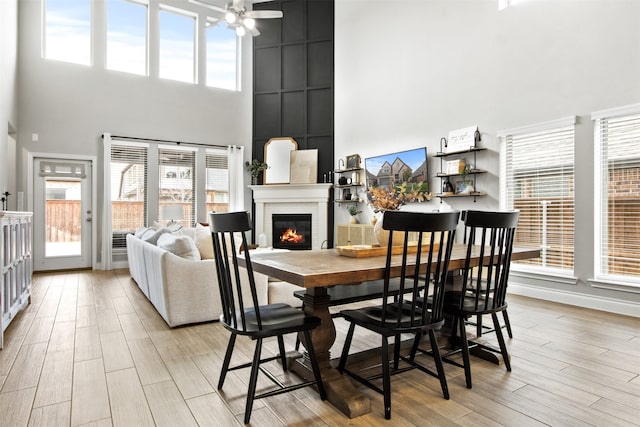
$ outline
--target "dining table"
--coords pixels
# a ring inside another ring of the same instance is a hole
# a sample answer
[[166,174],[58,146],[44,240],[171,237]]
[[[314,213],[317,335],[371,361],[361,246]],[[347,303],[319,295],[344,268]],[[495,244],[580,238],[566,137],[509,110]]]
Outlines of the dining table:
[[[327,291],[332,286],[340,285],[359,284],[384,278],[386,256],[354,257],[342,255],[335,249],[279,251],[275,250],[264,249],[250,253],[250,257],[253,270],[279,280],[288,282],[306,289],[304,297],[304,311],[321,319],[321,325],[311,332],[312,344],[318,360],[328,400],[348,417],[353,418],[369,412],[371,403],[369,397],[358,391],[349,378],[340,374],[331,363],[331,350],[336,338],[336,328],[329,309],[330,298]],[[454,271],[463,268],[466,259],[467,244],[454,244],[448,271]],[[288,368],[304,378],[311,378],[312,374],[307,355],[301,354],[293,359]],[[539,249],[519,247],[513,247],[512,261],[536,258],[541,254]],[[391,277],[398,277],[401,273],[401,254],[391,256]],[[474,247],[471,256],[471,265],[478,265],[480,260],[480,247]],[[415,271],[415,265],[409,265],[408,275]],[[246,258],[240,258],[239,262],[246,266]]]

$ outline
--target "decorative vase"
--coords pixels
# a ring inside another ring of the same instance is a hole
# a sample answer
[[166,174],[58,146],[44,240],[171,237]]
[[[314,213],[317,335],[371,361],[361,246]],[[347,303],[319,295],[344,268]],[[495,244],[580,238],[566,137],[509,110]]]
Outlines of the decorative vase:
[[[374,225],[374,232],[376,239],[378,243],[381,247],[387,247],[389,239],[390,232],[382,228],[383,222],[384,212],[377,220]],[[398,232],[394,232],[393,245],[395,246],[399,246],[403,245],[404,241],[404,233]]]
[[350,223],[353,224],[357,224],[358,222],[356,216],[351,216],[350,219]]
[[252,185],[258,185],[258,177],[252,175],[251,181]]

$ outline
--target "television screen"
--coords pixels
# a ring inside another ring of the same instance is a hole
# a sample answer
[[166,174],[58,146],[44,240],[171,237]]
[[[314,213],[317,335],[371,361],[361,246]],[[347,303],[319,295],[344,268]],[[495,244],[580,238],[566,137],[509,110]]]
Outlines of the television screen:
[[365,158],[365,169],[367,190],[377,187],[382,186],[388,189],[399,186],[405,181],[410,188],[421,183],[421,191],[428,191],[427,147],[425,147],[415,149],[387,154],[369,158]]

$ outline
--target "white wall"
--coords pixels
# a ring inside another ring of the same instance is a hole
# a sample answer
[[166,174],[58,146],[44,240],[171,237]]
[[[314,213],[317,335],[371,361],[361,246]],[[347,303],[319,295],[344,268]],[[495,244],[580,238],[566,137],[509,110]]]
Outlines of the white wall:
[[[93,54],[94,66],[86,66],[41,59],[41,0],[26,0],[20,2],[19,42],[20,46],[19,68],[20,120],[18,132],[18,141],[20,148],[20,187],[27,192],[27,152],[66,153],[80,155],[93,155],[101,159],[102,148],[101,135],[106,132],[116,135],[223,145],[235,144],[246,146],[245,156],[251,159],[251,104],[252,84],[251,37],[244,37],[242,44],[242,91],[238,92],[206,87],[204,83],[192,84],[159,79],[156,71],[148,77],[106,70],[103,65],[105,56],[104,47],[99,44]],[[100,34],[104,24],[104,2],[94,2],[103,8],[94,8],[95,33]],[[184,8],[195,8],[185,1],[167,0],[162,3]],[[153,0],[151,12],[157,11],[158,2]],[[34,133],[39,134],[38,142],[31,141]],[[250,206],[250,195],[247,191],[246,204]],[[101,178],[97,188],[103,188]],[[99,194],[98,207],[103,202]],[[99,214],[97,224],[103,220]]]
[[[477,124],[482,133],[482,146],[489,147],[489,152],[478,156],[478,166],[488,168],[490,173],[478,177],[478,189],[490,194],[474,204],[471,199],[447,199],[453,209],[499,208],[499,143],[495,136],[497,131],[576,115],[576,208],[575,265],[577,284],[553,283],[547,281],[518,279],[540,289],[547,287],[559,291],[556,299],[575,297],[577,291],[584,305],[600,304],[610,298],[632,302],[631,310],[639,313],[640,294],[596,289],[587,282],[593,275],[593,129],[589,114],[593,111],[640,102],[640,2],[633,0],[523,0],[498,13],[496,0],[399,0],[391,2],[376,0],[336,0],[335,47],[335,160],[357,152],[362,158],[427,145],[429,156],[438,151],[440,138],[452,130]],[[349,217],[345,209],[336,208],[336,223],[345,223]],[[410,208],[428,210],[441,208],[439,200]],[[440,162],[430,157],[429,174],[434,177]],[[440,179],[431,178],[432,191],[439,189]]]
[[15,178],[9,174],[10,165],[15,162],[14,149],[9,148],[9,134],[14,132],[18,119],[17,86],[16,76],[17,64],[17,0],[2,0],[0,4],[0,192],[4,192],[5,188],[12,194],[8,200],[7,208],[15,211]]

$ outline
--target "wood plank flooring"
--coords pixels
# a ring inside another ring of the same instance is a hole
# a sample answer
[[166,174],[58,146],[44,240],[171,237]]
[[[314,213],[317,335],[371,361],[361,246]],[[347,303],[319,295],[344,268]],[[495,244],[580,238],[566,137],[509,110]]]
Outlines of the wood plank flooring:
[[[0,351],[0,426],[145,426],[229,426],[242,424],[248,373],[247,369],[230,373],[222,391],[215,389],[229,334],[216,322],[170,329],[130,278],[127,269],[108,272],[85,271],[34,275],[32,304],[18,315],[5,334],[5,348]],[[372,413],[350,420],[308,388],[255,402],[251,421],[255,426],[397,426],[500,426],[574,425],[615,426],[640,425],[640,319],[510,295],[509,311],[515,338],[507,341],[511,352],[513,372],[472,357],[473,390],[465,389],[463,369],[446,364],[451,400],[443,400],[438,380],[416,370],[392,377],[392,422],[384,420],[382,397],[363,387],[359,388],[372,398]],[[352,348],[353,353],[379,344],[377,337],[357,329]],[[250,361],[254,343],[239,338],[236,348],[237,360]],[[337,318],[338,335],[333,356],[340,354],[347,323]],[[266,352],[277,350],[273,341],[266,344]],[[270,383],[262,377],[257,387],[265,387]],[[286,342],[292,347],[294,336]],[[282,373],[275,364],[273,372]]]

